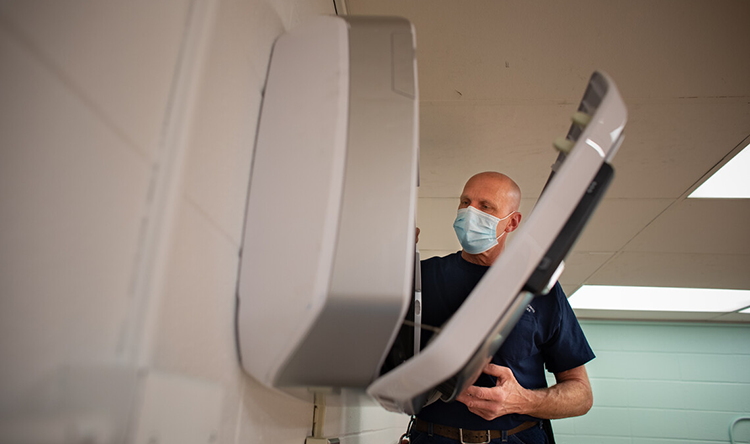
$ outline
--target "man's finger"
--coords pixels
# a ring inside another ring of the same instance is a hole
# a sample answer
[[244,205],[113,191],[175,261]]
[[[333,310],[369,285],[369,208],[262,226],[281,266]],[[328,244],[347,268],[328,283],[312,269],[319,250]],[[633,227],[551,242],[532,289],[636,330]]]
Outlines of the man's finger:
[[475,409],[476,410],[481,410],[486,408],[492,405],[492,401],[487,400],[479,397],[471,396],[466,394],[462,394],[462,395],[456,398],[456,400],[466,405],[471,411],[476,413]]
[[499,416],[495,411],[497,407],[496,403],[490,400],[486,400],[464,394],[457,398],[457,400],[465,404],[471,412],[487,420],[492,420]]
[[512,376],[512,372],[510,368],[496,365],[490,363],[484,368],[483,372],[491,376],[506,378],[509,376]]
[[478,399],[485,400],[492,399],[492,388],[488,387],[470,386],[460,396],[455,399],[460,400],[461,397],[465,397],[465,399]]

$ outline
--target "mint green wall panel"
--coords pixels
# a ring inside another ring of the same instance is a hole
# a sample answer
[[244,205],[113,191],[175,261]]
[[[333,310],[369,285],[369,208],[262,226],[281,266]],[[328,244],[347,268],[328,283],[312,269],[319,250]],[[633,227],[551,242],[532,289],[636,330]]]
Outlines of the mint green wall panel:
[[581,417],[554,421],[553,424],[554,431],[559,429],[558,423],[569,422],[572,426],[572,434],[579,436],[591,435],[623,437],[632,436],[631,423],[631,418],[632,410],[625,408],[617,408],[602,407],[591,410],[587,415]]
[[747,340],[749,326],[741,325],[732,325],[673,323],[664,323],[585,321],[581,323],[595,351],[599,350],[668,352],[673,353],[715,353],[720,354],[736,353],[750,355],[750,344]]
[[629,390],[633,383],[625,380],[611,379],[591,379],[592,390],[594,394],[594,399],[595,405],[602,407],[630,407],[629,396]]
[[[623,390],[620,394],[620,398],[626,398],[626,406],[644,408],[683,409],[689,406],[699,406],[702,410],[722,412],[750,411],[750,385],[734,384],[695,383],[679,381],[634,381],[621,384],[617,388]],[[597,391],[597,401],[602,397]],[[614,393],[608,399],[618,395]]]
[[633,409],[631,413],[633,437],[662,438],[675,438],[701,440],[712,440],[722,436],[728,438],[728,427],[732,415],[702,411],[647,409]]
[[603,374],[610,378],[629,379],[668,380],[673,379],[680,369],[680,362],[678,356],[672,354],[637,352],[601,351],[593,349],[598,357],[587,365],[587,369],[596,374]]
[[680,375],[682,380],[689,381],[739,382],[750,383],[750,355],[735,355],[703,354],[701,355],[680,355]]
[[634,438],[632,443],[643,444],[723,444],[728,442],[728,440],[713,441],[705,440],[681,439],[673,439],[651,438]]
[[[581,417],[552,421],[558,444],[596,443],[681,444],[710,444],[729,443],[729,426],[734,419],[750,415],[750,325],[581,321],[582,326],[597,356],[587,367],[594,392],[594,406],[588,414]],[[737,443],[750,442],[750,420],[736,425],[735,434]],[[548,381],[554,384],[554,378],[549,376]]]
[[[581,436],[579,437],[575,437],[573,442],[577,444],[633,444],[633,441],[629,438],[618,437],[608,436]],[[560,438],[565,438],[564,436],[556,432],[555,434],[557,442],[562,442]],[[573,437],[567,437],[569,439]]]

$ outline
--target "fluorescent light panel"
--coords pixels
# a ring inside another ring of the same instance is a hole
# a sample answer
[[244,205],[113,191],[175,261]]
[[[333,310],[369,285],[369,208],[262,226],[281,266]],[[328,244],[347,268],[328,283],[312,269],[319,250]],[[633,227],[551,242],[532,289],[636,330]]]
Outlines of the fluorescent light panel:
[[748,145],[688,196],[690,198],[750,198],[750,175],[747,174],[750,169],[750,144]]
[[[582,287],[571,296],[569,300],[572,307],[580,309],[650,311],[709,312],[715,312],[726,313],[744,309],[750,306],[750,291],[746,290],[649,287],[608,286],[587,285]],[[750,308],[748,308],[742,313],[750,313]]]

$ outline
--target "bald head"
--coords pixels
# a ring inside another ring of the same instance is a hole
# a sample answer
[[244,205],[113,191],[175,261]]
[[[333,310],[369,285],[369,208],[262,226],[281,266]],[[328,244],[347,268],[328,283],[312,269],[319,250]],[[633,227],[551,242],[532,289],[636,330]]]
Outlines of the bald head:
[[493,212],[477,207],[479,209],[499,217],[503,217],[509,213],[519,209],[521,197],[521,191],[518,185],[511,178],[504,174],[497,172],[482,172],[471,177],[467,182],[462,193],[462,204],[465,198],[482,198],[492,202],[497,213]]

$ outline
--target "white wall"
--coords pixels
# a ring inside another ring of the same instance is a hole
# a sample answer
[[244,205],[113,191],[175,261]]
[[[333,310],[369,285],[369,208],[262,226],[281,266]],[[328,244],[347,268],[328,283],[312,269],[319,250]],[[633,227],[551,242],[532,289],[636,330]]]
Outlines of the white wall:
[[[235,289],[245,201],[261,94],[272,44],[278,35],[311,15],[334,13],[332,0],[175,0],[108,3],[68,0],[61,2],[3,1],[0,9],[0,442],[81,442],[88,436],[95,442],[143,442],[302,443],[312,427],[312,405],[265,389],[243,373],[237,362],[234,340]],[[408,418],[389,414],[372,404],[348,407],[329,407],[324,432],[347,443],[395,442]]]

